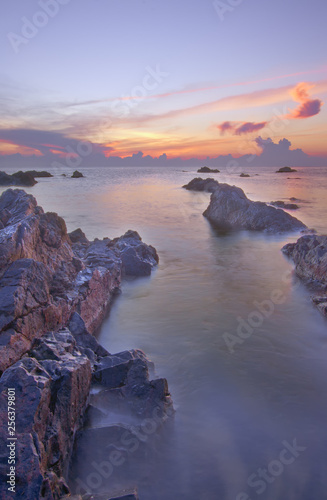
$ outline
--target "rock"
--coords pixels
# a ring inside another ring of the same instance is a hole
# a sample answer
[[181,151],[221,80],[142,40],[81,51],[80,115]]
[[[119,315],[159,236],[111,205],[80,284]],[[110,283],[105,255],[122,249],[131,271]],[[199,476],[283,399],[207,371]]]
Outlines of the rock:
[[46,171],[41,171],[32,170],[25,172],[36,178],[47,178],[52,177],[54,176],[50,173]]
[[218,181],[217,181],[212,178],[203,179],[201,178],[195,178],[188,183],[188,184],[183,186],[184,189],[195,191],[201,191],[208,192],[212,193],[219,185]]
[[139,500],[139,497],[136,491],[135,492],[127,494],[122,496],[117,497],[110,497],[110,499],[108,500]]
[[76,170],[75,170],[72,175],[71,178],[81,178],[85,176],[80,172]]
[[[38,207],[35,198],[21,190],[8,189],[0,196],[0,209],[2,228],[0,232],[0,295],[2,299],[0,303],[0,372],[19,359],[30,348],[33,337],[41,337],[47,330],[56,330],[66,325],[74,312],[78,313],[84,321],[88,335],[93,333],[101,324],[120,285],[122,273],[135,276],[149,275],[159,259],[154,248],[143,243],[137,232],[129,231],[122,238],[88,241],[81,229],[68,234],[64,220],[54,213],[44,213],[41,207]],[[96,360],[88,349],[99,355],[99,350],[89,341],[88,345],[80,346],[93,364]]]
[[222,231],[234,230],[247,230],[264,231],[268,233],[278,233],[290,231],[299,231],[307,227],[302,222],[282,210],[269,206],[262,202],[253,202],[247,198],[242,189],[226,184],[219,184],[217,188],[212,193],[209,205],[203,215],[211,222],[213,226]]
[[242,173],[241,172],[240,177],[245,178],[246,177],[250,177],[250,175],[246,173]]
[[221,171],[217,169],[212,169],[208,167],[204,166],[197,170],[198,173],[218,173]]
[[294,210],[299,209],[299,206],[297,204],[293,203],[285,203],[284,201],[278,200],[279,201],[271,202],[270,201],[270,205],[272,205],[276,207],[281,208],[288,210]]
[[2,171],[0,171],[0,186],[24,186],[29,187],[34,186],[37,182],[31,174],[27,172],[24,172],[20,171],[10,175]]
[[[71,334],[67,330],[57,333],[49,333],[40,340],[35,341],[30,355],[17,362],[5,371],[0,379],[0,412],[2,425],[1,435],[6,436],[7,388],[15,388],[17,453],[16,470],[16,498],[55,500],[70,492],[62,476],[66,474],[75,434],[81,423],[80,417],[86,406],[91,380],[91,366],[86,356],[81,355]],[[0,446],[0,455],[5,456],[7,442],[2,438]],[[5,498],[4,493],[7,488],[4,482],[0,488],[0,498]],[[7,465],[1,465],[1,472],[6,474]]]
[[283,167],[282,167],[277,171],[275,172],[277,173],[286,173],[297,172],[297,170],[289,167],[287,166]]
[[121,237],[113,240],[112,244],[119,252],[120,257],[122,261],[122,271],[124,276],[147,276],[151,274],[152,268],[158,264],[159,258],[155,248],[142,242],[141,238],[137,232],[129,230]]

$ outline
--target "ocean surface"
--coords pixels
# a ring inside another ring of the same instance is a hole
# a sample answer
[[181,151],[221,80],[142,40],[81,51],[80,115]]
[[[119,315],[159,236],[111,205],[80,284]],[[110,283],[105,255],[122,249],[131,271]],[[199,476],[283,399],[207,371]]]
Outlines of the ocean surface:
[[[176,413],[165,426],[145,435],[142,451],[130,452],[123,464],[115,466],[108,474],[96,472],[107,459],[110,451],[106,442],[100,443],[95,457],[94,446],[77,450],[69,479],[73,488],[78,478],[93,486],[93,493],[112,492],[137,486],[141,500],[326,500],[327,493],[327,322],[311,304],[309,291],[292,274],[293,265],[281,253],[282,246],[297,239],[298,235],[269,236],[257,233],[239,232],[222,236],[216,234],[202,214],[209,202],[209,194],[188,192],[180,187],[198,175],[195,168],[154,167],[80,168],[86,178],[74,179],[62,177],[57,170],[53,179],[42,179],[32,188],[26,188],[46,211],[55,211],[65,219],[69,231],[81,227],[89,239],[119,236],[129,229],[137,230],[146,242],[156,247],[161,261],[151,277],[126,281],[99,333],[100,342],[112,353],[133,348],[142,349],[155,364],[157,376],[167,377]],[[224,173],[205,175],[242,188],[250,199],[263,201],[299,199],[300,209],[291,213],[320,233],[327,234],[327,168],[299,168],[296,174],[276,174],[276,168],[252,168],[246,169],[252,176],[246,179]],[[107,423],[124,423],[125,417],[113,410],[108,414]]]

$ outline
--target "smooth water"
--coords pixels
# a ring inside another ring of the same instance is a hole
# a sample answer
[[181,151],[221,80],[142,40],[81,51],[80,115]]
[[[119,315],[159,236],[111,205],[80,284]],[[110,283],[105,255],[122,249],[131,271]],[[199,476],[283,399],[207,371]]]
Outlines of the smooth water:
[[[69,230],[81,227],[89,238],[121,235],[129,228],[139,231],[143,239],[157,248],[161,262],[151,277],[126,282],[99,334],[100,342],[111,352],[140,347],[154,361],[157,375],[167,377],[176,412],[171,422],[149,437],[145,454],[130,453],[127,461],[112,472],[94,492],[115,491],[120,488],[137,486],[141,500],[254,500],[327,500],[327,322],[311,304],[309,291],[291,274],[292,264],[285,259],[280,250],[286,242],[295,241],[299,235],[273,236],[244,232],[221,236],[216,234],[202,214],[209,202],[209,194],[188,192],[180,187],[197,175],[196,169],[162,168],[121,167],[117,168],[79,168],[87,176],[83,179],[70,179],[57,176],[52,179],[41,179],[37,185],[28,189],[46,211],[55,211],[65,218]],[[327,177],[325,169],[301,168],[294,174],[276,174],[274,169],[248,169],[248,173],[261,175],[243,179],[237,175],[209,174],[216,179],[242,187],[250,199],[265,201],[299,198],[301,209],[291,213],[320,232],[327,234]],[[95,466],[90,445],[90,453],[76,456],[71,479],[72,485],[78,476],[85,481]],[[295,439],[299,448],[292,453],[289,449]],[[114,414],[112,420],[118,422],[124,418]],[[108,452],[103,442],[103,461]]]

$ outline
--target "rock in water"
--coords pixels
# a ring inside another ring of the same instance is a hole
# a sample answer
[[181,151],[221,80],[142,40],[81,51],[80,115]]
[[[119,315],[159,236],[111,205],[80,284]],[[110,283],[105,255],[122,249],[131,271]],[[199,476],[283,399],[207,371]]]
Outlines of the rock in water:
[[264,231],[268,233],[278,233],[292,231],[297,231],[306,228],[303,223],[282,210],[269,206],[262,202],[254,202],[248,199],[242,189],[226,184],[218,184],[217,188],[212,193],[209,206],[203,214],[217,229],[225,231],[234,229],[238,230],[242,229],[247,230]]
[[285,203],[284,201],[278,200],[276,201],[274,201],[270,202],[270,205],[272,205],[276,207],[281,208],[288,210],[294,210],[299,209],[299,206],[297,204],[293,203]]
[[195,178],[192,180],[187,184],[183,186],[183,188],[188,190],[195,191],[200,191],[209,192],[211,193],[218,188],[219,184],[218,181],[217,181],[212,178],[203,179],[201,178]]
[[24,172],[20,171],[15,173],[11,175],[7,174],[4,172],[0,171],[0,186],[24,186],[29,187],[34,186],[37,182],[32,175],[28,172]]
[[45,178],[52,177],[54,176],[50,173],[46,171],[41,171],[32,170],[25,172],[31,175],[35,178]]
[[282,252],[294,262],[295,266],[295,273],[305,284],[310,286],[310,288],[315,294],[312,300],[322,314],[327,315],[327,235],[320,236],[316,235],[305,235],[298,239],[296,243],[291,243],[286,245],[282,248]]
[[8,189],[0,198],[0,268],[0,373],[16,361],[30,348],[33,338],[42,336],[46,331],[55,330],[66,325],[72,313],[76,310],[82,317],[88,330],[93,333],[100,325],[120,284],[122,274],[137,276],[147,276],[158,262],[158,256],[154,248],[145,244],[136,232],[130,231],[122,237],[115,240],[106,239],[89,242],[81,230],[73,232],[69,238],[64,220],[55,213],[46,213],[38,206],[34,197],[21,190]]
[[218,173],[221,172],[217,169],[212,169],[206,166],[204,166],[197,170],[198,173]]
[[287,166],[283,167],[282,167],[277,171],[275,172],[277,173],[286,173],[297,172],[297,170]]
[[81,178],[85,176],[80,172],[76,170],[77,171],[74,171],[71,177],[72,178]]

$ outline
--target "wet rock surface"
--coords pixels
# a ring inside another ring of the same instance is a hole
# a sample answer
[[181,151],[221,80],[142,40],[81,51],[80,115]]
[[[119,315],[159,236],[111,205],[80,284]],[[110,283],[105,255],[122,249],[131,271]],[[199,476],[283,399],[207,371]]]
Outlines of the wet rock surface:
[[268,205],[262,202],[255,202],[248,199],[241,188],[222,183],[210,178],[206,179],[196,178],[183,187],[189,190],[211,192],[210,204],[203,214],[212,224],[216,228],[221,231],[238,230],[246,230],[263,231],[269,233],[279,233],[291,231],[299,231],[306,228],[305,224],[284,211]]
[[[1,433],[0,457],[4,458],[7,454],[6,440],[7,426],[7,393],[9,388],[15,388],[17,405],[17,469],[17,498],[56,500],[70,493],[65,480],[76,432],[84,422],[84,413],[89,404],[89,394],[91,383],[100,389],[97,401],[88,409],[86,421],[108,415],[108,409],[100,410],[106,397],[115,402],[120,400],[128,412],[142,417],[156,410],[157,419],[164,421],[172,404],[165,378],[150,380],[149,373],[153,366],[141,351],[133,350],[112,355],[98,343],[93,334],[101,323],[115,294],[119,289],[121,276],[148,276],[158,261],[156,249],[143,243],[137,232],[129,231],[120,238],[89,241],[80,229],[68,234],[64,220],[56,214],[44,212],[33,197],[20,190],[9,189],[0,196],[0,395]],[[6,480],[0,485],[0,499],[8,498]],[[4,478],[7,472],[6,461],[2,460],[0,471]]]
[[327,235],[321,235],[311,234],[300,237],[296,243],[289,243],[282,248],[283,253],[294,262],[296,275],[310,288],[314,295],[312,299],[317,308],[323,315],[327,316]]

